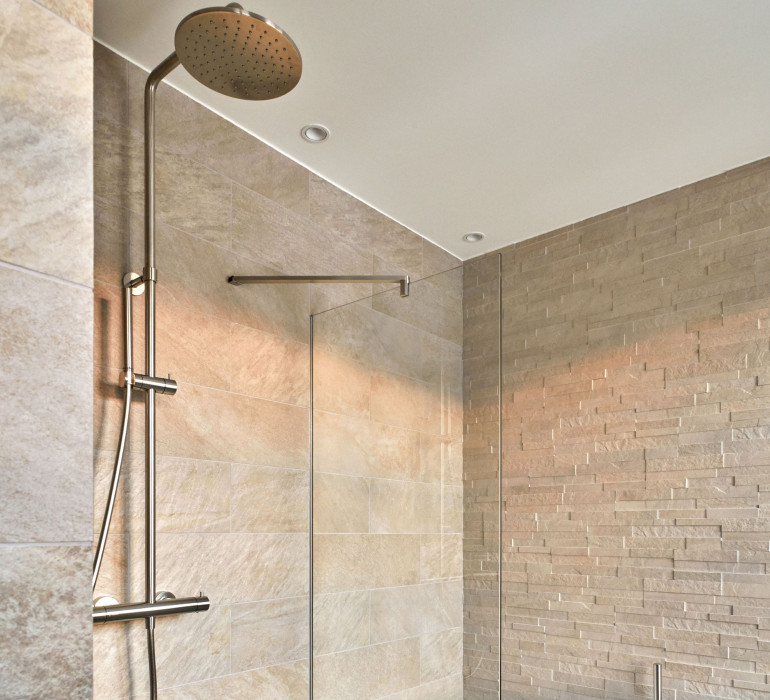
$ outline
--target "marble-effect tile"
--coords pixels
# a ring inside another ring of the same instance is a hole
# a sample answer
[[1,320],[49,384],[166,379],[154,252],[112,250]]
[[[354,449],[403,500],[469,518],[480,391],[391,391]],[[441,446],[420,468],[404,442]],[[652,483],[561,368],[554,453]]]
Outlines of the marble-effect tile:
[[85,34],[28,0],[6,6],[3,19],[7,21],[0,48],[0,70],[4,77],[0,91],[0,148],[6,153],[13,153],[0,174],[0,259],[88,286],[93,278],[92,81],[93,74],[91,41]]
[[91,687],[91,631],[89,590],[90,546],[17,546],[0,546],[0,588],[4,593],[3,613],[0,617],[0,640],[3,650],[0,660],[0,678],[3,696],[9,698],[58,698],[74,700],[86,697]]
[[254,532],[277,533],[283,532],[306,533],[308,529],[308,489],[309,479],[307,470],[281,469],[234,463],[231,467],[231,528],[233,532]]
[[9,268],[0,268],[0,289],[3,299],[0,309],[0,364],[0,385],[4,397],[0,405],[0,421],[5,429],[0,464],[6,483],[0,515],[0,542],[84,542],[90,540],[92,467],[91,410],[92,377],[91,368],[92,336],[91,294],[88,290],[31,275]]
[[232,653],[232,672],[238,672],[260,667],[289,662],[307,658],[308,652],[308,615],[309,601],[306,597],[290,598],[235,605],[231,607]]
[[361,590],[323,595],[315,595],[314,600],[314,652],[316,656],[367,646],[370,642],[370,591]]

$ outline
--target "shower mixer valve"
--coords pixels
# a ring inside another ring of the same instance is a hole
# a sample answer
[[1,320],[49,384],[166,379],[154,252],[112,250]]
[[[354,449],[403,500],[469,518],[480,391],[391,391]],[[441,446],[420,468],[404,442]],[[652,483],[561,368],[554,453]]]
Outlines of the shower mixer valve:
[[154,389],[157,393],[173,395],[177,392],[178,386],[176,381],[172,379],[170,373],[167,379],[159,377],[152,377],[134,372],[129,370],[121,372],[120,377],[120,385],[124,388],[127,384],[135,388],[145,390]]

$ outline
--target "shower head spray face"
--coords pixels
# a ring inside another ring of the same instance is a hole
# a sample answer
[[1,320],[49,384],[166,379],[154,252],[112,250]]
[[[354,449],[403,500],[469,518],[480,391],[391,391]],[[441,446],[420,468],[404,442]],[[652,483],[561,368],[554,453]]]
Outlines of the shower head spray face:
[[289,36],[265,18],[245,10],[236,5],[204,9],[191,14],[182,20],[175,33],[175,49],[181,63],[190,74],[206,86],[226,96],[249,100],[267,100],[282,96],[294,88],[301,77],[302,61],[299,51]]

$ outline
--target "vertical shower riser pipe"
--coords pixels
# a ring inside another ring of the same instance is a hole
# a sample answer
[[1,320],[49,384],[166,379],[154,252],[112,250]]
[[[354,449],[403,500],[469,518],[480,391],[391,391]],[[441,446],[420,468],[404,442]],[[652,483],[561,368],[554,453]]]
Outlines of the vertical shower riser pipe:
[[313,700],[314,668],[314,451],[314,344],[315,340],[314,317],[311,313],[309,320],[309,512],[309,579],[308,583],[309,591],[309,622],[308,693],[309,700]]
[[[145,348],[145,373],[151,377],[155,377],[155,286],[157,279],[155,263],[155,96],[158,85],[180,62],[176,53],[172,53],[150,73],[145,86],[144,122],[145,132],[144,144],[145,226],[145,265],[142,276],[146,285],[145,300],[145,323],[146,327]],[[145,454],[145,597],[148,604],[155,601],[155,473],[156,469],[155,440],[155,389],[149,388],[146,393],[145,434],[146,449]],[[151,616],[146,622],[148,630],[154,629],[155,619]]]

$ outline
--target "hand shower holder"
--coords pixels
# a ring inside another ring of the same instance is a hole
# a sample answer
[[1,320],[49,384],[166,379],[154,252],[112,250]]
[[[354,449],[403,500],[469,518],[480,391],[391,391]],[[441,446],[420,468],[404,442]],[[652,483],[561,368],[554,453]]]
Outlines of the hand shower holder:
[[120,372],[120,383],[124,388],[127,384],[134,388],[145,390],[154,389],[157,393],[173,395],[177,392],[178,388],[177,382],[171,378],[154,377],[129,371]]

